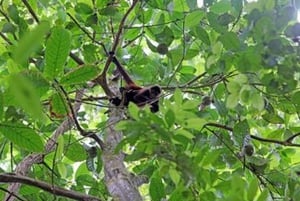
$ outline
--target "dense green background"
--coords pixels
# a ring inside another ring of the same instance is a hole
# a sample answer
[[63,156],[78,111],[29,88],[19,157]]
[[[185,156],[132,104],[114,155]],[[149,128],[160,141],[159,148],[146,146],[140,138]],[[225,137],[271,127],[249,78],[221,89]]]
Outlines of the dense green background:
[[[14,172],[16,166],[31,152],[43,152],[46,141],[50,138],[68,112],[67,101],[58,85],[62,86],[74,103],[74,92],[85,87],[81,108],[77,118],[83,128],[96,129],[101,136],[105,133],[106,110],[109,104],[100,86],[92,87],[88,83],[101,73],[107,59],[105,52],[111,50],[119,29],[123,28],[115,53],[138,84],[145,85],[160,84],[164,91],[160,101],[160,112],[152,115],[147,108],[140,110],[132,104],[129,108],[130,119],[116,125],[124,134],[124,139],[118,148],[128,154],[126,158],[127,166],[133,173],[148,176],[149,183],[139,187],[144,199],[157,201],[163,198],[170,200],[238,200],[256,201],[273,200],[300,200],[300,126],[299,122],[300,116],[300,24],[297,20],[297,11],[300,7],[299,1],[277,0],[259,0],[252,3],[240,0],[204,0],[203,6],[199,8],[195,0],[142,0],[137,3],[124,24],[120,24],[131,3],[127,1],[97,0],[43,0],[39,1],[1,0],[0,5],[0,116],[0,172]],[[58,138],[56,150],[46,154],[44,160],[47,165],[39,164],[32,166],[28,175],[33,178],[105,199],[109,197],[104,184],[100,149],[96,154],[85,151],[94,144],[90,141],[82,138],[74,128]],[[19,195],[26,200],[65,200],[33,187],[22,185]],[[0,199],[4,197],[8,184],[1,184]],[[106,77],[110,78],[113,69],[112,65]]]

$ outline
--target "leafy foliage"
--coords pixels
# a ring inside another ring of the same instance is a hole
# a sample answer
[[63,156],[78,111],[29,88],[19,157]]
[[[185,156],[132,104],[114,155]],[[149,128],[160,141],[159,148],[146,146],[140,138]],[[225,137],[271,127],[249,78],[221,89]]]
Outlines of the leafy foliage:
[[[0,141],[1,172],[11,172],[31,152],[45,152],[44,164],[36,164],[28,173],[33,178],[106,200],[110,197],[105,184],[100,150],[95,150],[95,143],[77,134],[78,126],[56,139],[54,151],[46,152],[45,144],[56,132],[65,117],[72,116],[69,105],[82,104],[77,116],[78,121],[85,130],[96,130],[101,138],[106,128],[108,99],[102,88],[91,84],[100,81],[99,76],[107,61],[108,52],[116,46],[115,53],[135,81],[142,86],[157,84],[162,86],[164,93],[160,100],[160,111],[155,115],[146,107],[141,109],[130,103],[128,110],[129,118],[114,125],[125,135],[116,149],[126,153],[125,159],[128,167],[136,175],[148,176],[150,182],[139,189],[145,200],[253,200],[257,201],[272,200],[299,200],[300,142],[299,138],[300,84],[300,23],[296,21],[300,6],[298,1],[284,1],[262,0],[255,1],[227,0],[204,0],[202,6],[191,0],[139,1],[132,11],[127,13],[132,1],[86,0],[40,1],[6,1],[0,2],[1,35],[0,41]],[[19,194],[26,200],[37,200],[56,199],[53,194],[23,184]],[[246,146],[253,148],[254,153],[250,155],[244,152]],[[83,89],[83,97],[78,99],[74,92]],[[113,75],[111,65],[107,77]],[[4,199],[6,193],[2,190],[0,197]],[[1,183],[1,189],[8,187]],[[250,135],[250,141],[244,140]],[[122,21],[128,13],[127,20]]]

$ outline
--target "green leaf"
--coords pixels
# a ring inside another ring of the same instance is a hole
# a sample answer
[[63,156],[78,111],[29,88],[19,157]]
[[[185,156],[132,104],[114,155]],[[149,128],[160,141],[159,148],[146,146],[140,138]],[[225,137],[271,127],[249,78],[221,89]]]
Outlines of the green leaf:
[[83,147],[80,143],[73,143],[69,145],[66,149],[65,156],[72,161],[77,162],[85,160],[87,157],[86,152]]
[[26,70],[21,73],[26,79],[30,80],[30,81],[37,92],[39,96],[40,97],[41,97],[47,93],[49,89],[49,84],[47,80],[43,77],[41,72],[35,69],[29,69],[31,70]]
[[203,128],[203,126],[208,122],[204,119],[200,118],[190,118],[186,120],[186,124],[185,126],[186,128],[197,129],[199,130]]
[[238,122],[238,123],[234,125],[233,132],[233,136],[234,134],[235,140],[240,144],[238,145],[242,145],[245,137],[246,135],[250,134],[250,128],[247,120],[242,120],[244,121]]
[[2,30],[3,33],[14,33],[16,31],[16,27],[11,23],[8,22],[4,24]]
[[234,22],[235,18],[235,17],[227,13],[225,13],[223,14],[218,16],[217,20],[220,25],[225,26],[226,26],[231,23]]
[[52,116],[57,117],[64,117],[68,114],[69,110],[69,108],[67,104],[67,102],[62,94],[58,93],[56,93],[52,95],[50,105],[50,111]]
[[242,10],[243,6],[243,1],[239,0],[231,0],[231,4],[234,9],[235,9],[236,13],[238,13]]
[[210,7],[210,11],[217,13],[224,13],[229,11],[227,10],[231,10],[231,5],[230,1],[226,0],[222,0],[220,1],[219,1],[215,3]]
[[88,5],[84,3],[78,3],[75,7],[75,8],[76,13],[83,14],[87,14],[85,15],[91,14],[93,13],[93,9]]
[[215,162],[216,162],[219,157],[221,153],[220,150],[216,150],[214,151],[210,151],[207,153],[206,154],[203,158],[201,165],[201,167],[206,167],[213,166]]
[[168,46],[172,43],[174,39],[174,35],[172,29],[166,26],[160,33],[154,35],[156,39],[155,39],[158,43],[162,43],[166,45],[167,46]]
[[286,30],[285,29],[285,33],[288,37],[295,38],[299,36],[300,36],[300,23],[295,23],[295,24],[288,26]]
[[200,22],[203,17],[204,17],[205,13],[201,10],[197,10],[188,14],[187,15],[185,19],[185,26],[188,28],[198,25],[199,25]]
[[221,35],[219,38],[219,39],[222,43],[226,49],[231,50],[238,50],[240,48],[241,44],[241,43],[238,37],[237,38],[237,34],[232,32],[226,32],[226,33]]
[[165,120],[167,123],[169,128],[171,128],[175,122],[175,112],[174,114],[173,110],[169,109],[166,113],[165,116]]
[[13,96],[14,103],[21,107],[29,114],[35,119],[39,121],[43,121],[45,118],[40,100],[39,94],[36,87],[35,87],[31,81],[27,78],[20,74],[17,74],[9,76],[9,81],[10,87],[9,85],[10,92]]
[[228,95],[226,102],[226,107],[230,109],[234,109],[238,104],[239,100],[239,98],[238,94],[232,94]]
[[156,46],[152,44],[150,40],[146,39],[146,42],[149,49],[153,52],[157,52],[157,47]]
[[299,99],[300,101],[300,91],[298,91],[293,94],[291,99],[293,103],[299,105],[300,104]]
[[211,44],[209,36],[206,30],[201,27],[202,26],[198,26],[192,30],[194,35],[200,39],[201,41],[207,45],[210,45]]
[[172,64],[174,66],[178,65],[178,64],[181,60],[183,56],[182,48],[178,48],[170,50],[169,50],[168,54],[167,54],[169,58],[170,56]]
[[9,4],[8,10],[8,14],[11,19],[17,24],[19,23],[19,12],[16,5],[14,4],[10,5]]
[[190,140],[191,139],[193,139],[195,137],[192,133],[187,130],[183,129],[178,129],[180,130],[176,130],[174,134],[176,135],[174,137],[178,136],[182,136]]
[[64,178],[68,177],[67,176],[67,173],[66,164],[65,164],[61,162],[57,163],[56,162],[56,166],[60,175]]
[[21,148],[28,150],[26,151],[38,152],[42,152],[44,148],[44,144],[41,137],[32,129],[21,124],[14,124],[6,123],[4,124],[0,124],[0,132],[8,139],[13,143],[17,145]]
[[119,9],[118,11],[117,7],[113,6],[107,6],[107,7],[100,9],[99,12],[100,15],[109,16],[114,16],[118,13]]
[[0,122],[2,122],[4,115],[4,99],[3,95],[4,95],[2,91],[0,91]]
[[179,172],[174,168],[170,168],[169,171],[169,173],[170,177],[175,185],[178,185],[180,181],[181,177]]
[[227,86],[228,91],[232,94],[235,94],[236,95],[240,93],[241,87],[240,83],[235,81],[232,81],[228,83]]
[[159,201],[163,198],[165,197],[164,185],[163,184],[161,180],[161,177],[160,177],[156,175],[152,177],[150,183],[149,191],[151,199],[151,200],[155,201]]
[[64,149],[64,145],[65,139],[64,141],[64,136],[60,135],[58,138],[57,143],[57,145],[55,157],[55,163],[60,162],[63,157]]
[[60,79],[60,83],[64,85],[68,85],[84,83],[91,80],[96,77],[97,77],[98,73],[96,66],[88,65],[84,65],[74,70],[63,76],[61,80]]
[[215,14],[217,13],[212,12],[208,12],[207,14],[207,18],[210,25],[214,30],[220,33],[225,33],[223,32],[227,31],[227,27],[225,26],[221,26],[221,24],[219,24],[218,19],[219,15]]
[[243,85],[241,90],[240,93],[240,98],[243,103],[248,104],[250,102],[250,98],[252,94],[252,91],[250,86],[248,85]]
[[257,194],[258,187],[258,183],[256,178],[252,178],[252,180],[250,182],[249,187],[247,193],[247,197],[249,201],[251,200],[255,200],[255,198]]
[[189,8],[185,0],[173,0],[173,11],[181,12],[185,12],[189,11]]
[[45,35],[49,30],[50,27],[49,22],[41,22],[40,24],[35,27],[32,31],[26,33],[20,40],[18,44],[14,49],[13,52],[13,56],[12,56],[15,62],[24,65],[33,52],[34,52],[40,47]]
[[251,98],[251,103],[252,107],[258,109],[256,110],[261,111],[263,110],[265,106],[265,102],[263,97],[258,93],[255,93],[251,95],[250,100]]
[[137,105],[130,103],[128,107],[128,111],[130,115],[130,117],[136,120],[140,119],[139,118],[139,115],[140,109]]
[[183,98],[182,99],[183,95],[179,89],[177,88],[174,93],[174,97],[175,103],[179,108],[182,104]]
[[269,194],[268,192],[268,189],[264,189],[262,193],[261,193],[256,201],[265,201],[269,199],[267,199]]
[[71,36],[69,32],[63,28],[59,27],[55,27],[52,31],[51,35],[47,42],[46,46],[45,57],[45,64],[46,62],[44,73],[48,78],[52,79],[56,77],[63,72],[63,68],[68,56],[70,51],[71,41]]
[[283,124],[284,122],[284,121],[281,117],[274,113],[267,113],[263,115],[262,114],[262,118],[266,121],[273,124]]
[[193,74],[197,71],[196,70],[194,66],[185,66],[185,65],[181,67],[180,72],[180,73],[188,75],[190,74],[191,75],[195,75]]

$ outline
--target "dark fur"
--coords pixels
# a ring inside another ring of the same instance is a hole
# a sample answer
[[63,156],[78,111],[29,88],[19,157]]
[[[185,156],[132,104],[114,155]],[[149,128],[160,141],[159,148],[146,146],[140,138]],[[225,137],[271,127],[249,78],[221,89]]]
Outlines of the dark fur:
[[122,97],[121,99],[117,97],[111,99],[111,103],[117,106],[121,105],[121,104],[127,107],[130,101],[136,104],[137,106],[142,107],[149,103],[151,112],[155,113],[155,112],[159,111],[159,95],[161,94],[161,90],[160,86],[156,85],[151,86],[147,87],[141,87],[135,84],[128,74],[119,62],[115,56],[113,56],[112,61],[117,67],[118,70],[123,77],[126,83],[126,87],[121,87],[120,90]]

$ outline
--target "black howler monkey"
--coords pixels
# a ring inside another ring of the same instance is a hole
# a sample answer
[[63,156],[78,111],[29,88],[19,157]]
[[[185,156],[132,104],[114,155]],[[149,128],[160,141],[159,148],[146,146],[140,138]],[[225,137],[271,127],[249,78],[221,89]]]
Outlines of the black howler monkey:
[[[118,106],[118,105],[123,104],[124,106],[128,106],[129,102],[134,102],[137,106],[142,107],[149,103],[151,112],[155,113],[155,112],[159,111],[159,97],[162,91],[160,86],[156,85],[149,86],[147,87],[143,87],[136,85],[134,81],[133,81],[114,55],[113,54],[112,61],[115,65],[116,65],[118,70],[124,79],[126,83],[125,87],[120,87],[120,91],[122,95],[122,99],[121,99],[117,97],[111,99],[112,103]],[[114,53],[109,53],[112,54]]]

